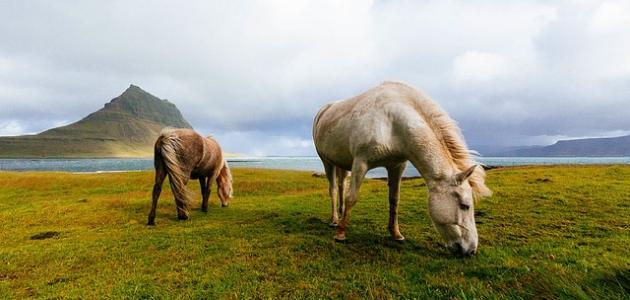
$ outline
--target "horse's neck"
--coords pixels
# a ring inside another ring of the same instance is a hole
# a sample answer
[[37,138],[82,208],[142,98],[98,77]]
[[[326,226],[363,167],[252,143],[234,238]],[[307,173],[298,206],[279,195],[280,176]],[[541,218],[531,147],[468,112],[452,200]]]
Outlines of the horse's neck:
[[412,163],[420,172],[423,178],[430,181],[433,181],[445,178],[454,174],[455,168],[451,159],[442,147],[442,142],[435,140],[437,141],[426,143],[428,142],[421,142],[416,144],[416,149],[413,150],[414,157],[410,159]]

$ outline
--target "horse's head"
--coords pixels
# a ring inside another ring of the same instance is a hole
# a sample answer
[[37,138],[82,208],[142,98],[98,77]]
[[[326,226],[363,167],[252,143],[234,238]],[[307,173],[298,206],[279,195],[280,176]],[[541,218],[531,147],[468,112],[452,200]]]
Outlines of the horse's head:
[[435,227],[441,235],[446,241],[449,249],[456,255],[472,256],[477,252],[478,239],[474,215],[474,209],[473,192],[468,179],[473,172],[476,166],[472,165],[469,169],[450,177],[438,180],[432,181],[428,184],[429,190],[429,213]]
[[233,189],[232,188],[232,178],[230,170],[228,166],[227,162],[224,162],[223,166],[216,180],[218,187],[218,195],[220,199],[221,203],[223,207],[228,207],[229,203],[232,198]]

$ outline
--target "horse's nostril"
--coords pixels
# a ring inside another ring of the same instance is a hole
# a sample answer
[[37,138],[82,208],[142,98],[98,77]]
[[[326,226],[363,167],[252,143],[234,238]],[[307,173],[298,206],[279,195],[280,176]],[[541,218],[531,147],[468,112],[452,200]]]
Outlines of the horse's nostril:
[[476,251],[477,250],[473,249],[468,252],[468,256],[472,256],[476,255]]

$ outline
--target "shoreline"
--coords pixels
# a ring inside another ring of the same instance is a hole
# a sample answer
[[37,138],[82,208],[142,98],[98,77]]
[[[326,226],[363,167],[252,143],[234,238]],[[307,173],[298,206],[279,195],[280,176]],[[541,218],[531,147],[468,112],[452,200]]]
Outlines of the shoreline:
[[[78,158],[70,159],[48,158],[42,159],[38,158],[22,159],[14,158],[10,159],[0,159],[0,171],[15,171],[19,172],[32,171],[66,172],[75,173],[105,173],[146,171],[153,170],[153,160],[148,158],[123,158],[119,159],[109,158],[98,158],[94,159]],[[630,157],[615,158],[603,157],[594,158],[576,157],[567,159],[534,158],[522,157],[511,159],[487,157],[479,157],[476,162],[487,170],[505,167],[530,166],[583,165],[630,165]],[[251,157],[225,158],[231,168],[248,168],[290,170],[323,173],[323,167],[318,157],[301,156],[297,157]],[[368,173],[368,178],[383,178],[388,176],[383,168],[375,168]],[[403,177],[407,178],[420,176],[419,172],[410,164],[408,164]]]

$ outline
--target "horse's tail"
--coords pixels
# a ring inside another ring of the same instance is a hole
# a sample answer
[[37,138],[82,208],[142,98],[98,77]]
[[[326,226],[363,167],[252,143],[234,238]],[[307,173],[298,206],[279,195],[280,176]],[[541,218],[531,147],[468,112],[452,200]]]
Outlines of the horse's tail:
[[188,175],[181,169],[178,154],[181,149],[180,141],[176,134],[174,134],[168,131],[163,131],[157,141],[155,147],[156,165],[160,160],[167,171],[172,192],[178,204],[181,204],[181,208],[187,213],[192,201],[190,196],[186,187],[186,178]]

